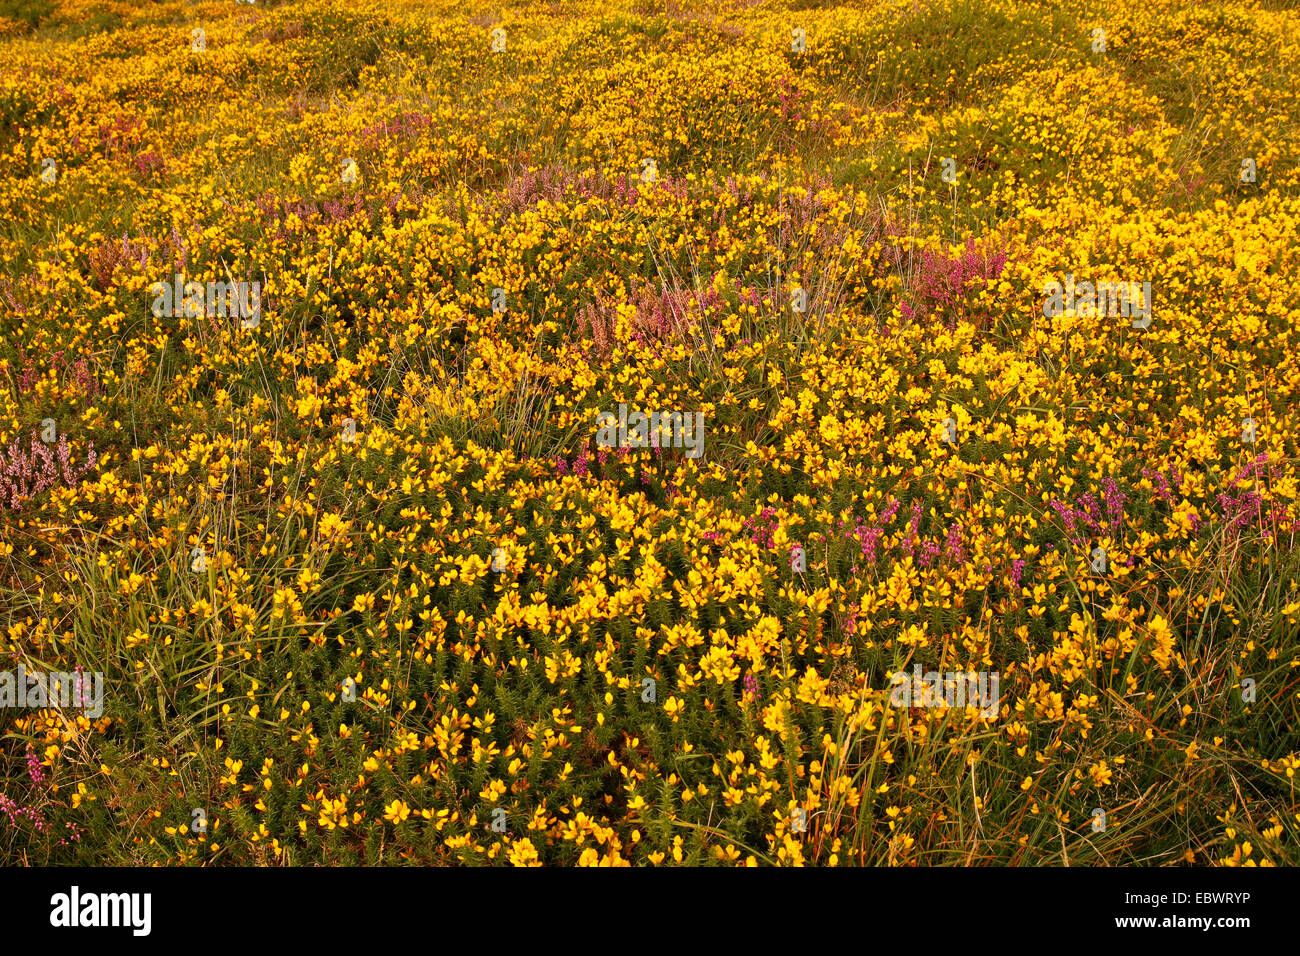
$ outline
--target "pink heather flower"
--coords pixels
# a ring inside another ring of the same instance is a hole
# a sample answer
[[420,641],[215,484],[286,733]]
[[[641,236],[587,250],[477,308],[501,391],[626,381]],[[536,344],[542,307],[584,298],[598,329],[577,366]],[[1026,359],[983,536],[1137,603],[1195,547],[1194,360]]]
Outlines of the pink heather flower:
[[901,543],[901,547],[906,548],[909,552],[914,551],[917,538],[919,533],[919,529],[922,513],[922,505],[920,501],[916,501],[913,505],[912,514],[908,527],[908,531]]
[[79,468],[72,466],[66,434],[59,437],[55,452],[51,452],[49,446],[33,432],[29,448],[25,450],[20,440],[15,439],[6,450],[0,450],[0,504],[12,510],[17,509],[27,500],[62,483],[70,488],[75,487],[82,476],[95,467],[98,460],[92,444],[89,448],[85,463]]
[[1170,490],[1170,480],[1161,472],[1146,468],[1142,468],[1142,475],[1152,481],[1154,488],[1155,497],[1168,502],[1173,500]]
[[1230,492],[1222,492],[1217,495],[1217,499],[1230,528],[1240,530],[1254,525],[1271,539],[1273,530],[1270,526],[1286,516],[1288,509],[1276,502],[1271,503],[1266,517],[1264,510],[1264,497],[1259,491],[1241,489],[1240,485],[1245,482],[1263,478],[1270,459],[1266,451],[1257,456],[1227,483]]
[[81,707],[86,707],[90,703],[87,693],[83,667],[79,665],[75,668],[76,678],[74,690],[74,706]]
[[960,523],[954,523],[949,529],[945,545],[945,554],[955,562],[961,564],[964,560],[964,550],[962,546],[963,538],[963,530]]
[[768,507],[764,509],[759,516],[746,519],[744,523],[746,529],[751,532],[751,537],[753,541],[763,547],[770,548],[774,546],[774,532],[779,525],[775,518],[775,508]]
[[[61,384],[66,386],[70,379],[79,392],[93,397],[100,393],[100,388],[89,366],[87,357],[82,356],[69,366],[64,351],[60,350],[49,355],[49,370],[55,372]],[[20,351],[19,356],[22,363],[22,370],[19,374],[17,383],[19,394],[27,394],[32,393],[45,374],[26,354]]]
[[[1048,505],[1058,512],[1063,522],[1067,535],[1074,544],[1081,545],[1091,533],[1098,531],[1102,525],[1099,519],[1101,511],[1101,505],[1095,495],[1089,492],[1078,496],[1075,507],[1052,498]],[[1115,489],[1112,507],[1115,514],[1122,516],[1124,496]],[[1119,507],[1115,511],[1115,503]]]
[[941,251],[921,250],[919,272],[914,292],[914,302],[904,302],[901,307],[904,318],[908,320],[929,315],[937,310],[943,310],[956,303],[978,282],[985,283],[1000,277],[1008,259],[1006,248],[997,248],[989,241],[980,244],[972,236],[957,259],[951,259]]
[[1229,486],[1234,488],[1242,482],[1255,479],[1263,476],[1264,466],[1268,464],[1269,457],[1267,452],[1262,452],[1247,465],[1243,469],[1237,476],[1230,480]]
[[35,753],[35,752],[29,749],[27,753],[26,763],[29,776],[34,783],[39,784],[45,781],[45,772],[40,760]]
[[20,817],[26,817],[31,820],[37,831],[43,833],[48,831],[48,825],[40,811],[32,808],[21,807],[5,794],[0,794],[0,813],[4,813],[8,818],[10,826],[16,827]]
[[166,171],[166,161],[155,151],[150,150],[135,157],[132,165],[136,172],[142,176],[146,177]]
[[880,517],[878,523],[881,528],[888,524],[894,517],[900,508],[901,504],[897,498],[891,498],[890,502]]
[[66,823],[69,831],[69,836],[59,840],[57,845],[62,846],[68,845],[71,842],[75,842],[80,840],[83,832],[80,826],[70,821]]
[[362,128],[360,135],[371,140],[383,137],[390,137],[396,135],[408,136],[430,125],[432,121],[432,116],[418,112],[406,111],[390,121],[381,122]]
[[1106,509],[1108,522],[1113,526],[1117,524],[1122,520],[1124,507],[1127,497],[1119,488],[1114,478],[1108,477],[1103,482],[1102,499]]
[[876,559],[877,548],[884,531],[880,526],[870,527],[860,524],[853,533],[859,540],[863,557],[874,563]]
[[78,388],[87,395],[94,396],[99,394],[100,388],[89,368],[87,359],[83,356],[74,363],[73,368],[76,383]]

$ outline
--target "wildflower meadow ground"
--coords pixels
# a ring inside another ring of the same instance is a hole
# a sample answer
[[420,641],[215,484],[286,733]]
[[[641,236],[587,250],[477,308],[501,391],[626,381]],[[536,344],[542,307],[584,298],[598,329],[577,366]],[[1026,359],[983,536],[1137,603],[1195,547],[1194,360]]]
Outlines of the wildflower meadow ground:
[[1300,501],[1300,5],[1282,0],[1039,2],[1035,0],[456,2],[0,0],[0,863],[103,865],[1283,865],[1300,863]]

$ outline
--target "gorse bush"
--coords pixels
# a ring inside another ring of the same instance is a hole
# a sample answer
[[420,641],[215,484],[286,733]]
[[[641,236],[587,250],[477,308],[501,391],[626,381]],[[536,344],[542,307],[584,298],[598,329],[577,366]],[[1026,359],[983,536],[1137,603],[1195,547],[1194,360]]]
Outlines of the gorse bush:
[[[0,529],[0,855],[13,864],[1296,864],[1300,643],[1296,430],[1300,22],[1291,4],[750,3],[492,8],[410,0],[367,11],[324,0],[249,4],[91,4],[67,0],[0,13]],[[103,674],[102,714],[32,695],[20,673]],[[212,288],[259,289],[258,310],[209,308]],[[154,309],[157,282],[195,297],[202,307]],[[1138,309],[1109,309],[1106,289],[1150,289]]]

